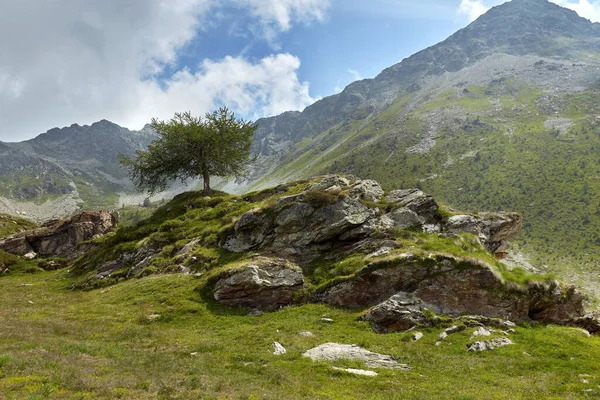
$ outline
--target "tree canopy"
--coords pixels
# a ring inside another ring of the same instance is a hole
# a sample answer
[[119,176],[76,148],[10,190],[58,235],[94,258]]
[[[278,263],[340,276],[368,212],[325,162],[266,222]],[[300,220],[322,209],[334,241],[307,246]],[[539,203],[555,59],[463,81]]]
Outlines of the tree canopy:
[[135,185],[141,190],[146,190],[151,194],[164,190],[171,181],[179,179],[183,182],[190,178],[202,177],[204,181],[204,191],[210,191],[210,176],[229,177],[237,177],[244,176],[246,172],[246,165],[249,160],[253,134],[257,127],[253,122],[235,118],[235,114],[224,107],[211,113],[207,113],[204,118],[192,116],[190,112],[177,113],[169,122],[153,119],[151,125],[157,133],[159,137],[150,144],[147,151],[136,151],[136,160],[119,154],[120,161],[127,169]]

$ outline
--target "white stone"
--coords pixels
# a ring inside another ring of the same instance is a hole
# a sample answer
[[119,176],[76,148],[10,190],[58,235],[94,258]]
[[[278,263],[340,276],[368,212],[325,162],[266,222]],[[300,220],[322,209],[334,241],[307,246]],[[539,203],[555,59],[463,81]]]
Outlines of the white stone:
[[389,355],[374,353],[355,345],[351,345],[334,343],[326,343],[311,349],[303,353],[303,357],[311,358],[314,361],[336,361],[342,359],[363,361],[368,368],[379,368],[398,369],[407,370],[411,368],[408,365],[400,364]]
[[476,336],[490,336],[492,332],[484,327],[481,327],[479,328],[473,332],[473,335]]
[[282,355],[286,353],[287,353],[287,351],[283,345],[282,345],[278,342],[274,342],[273,345],[274,350],[273,353],[275,355]]

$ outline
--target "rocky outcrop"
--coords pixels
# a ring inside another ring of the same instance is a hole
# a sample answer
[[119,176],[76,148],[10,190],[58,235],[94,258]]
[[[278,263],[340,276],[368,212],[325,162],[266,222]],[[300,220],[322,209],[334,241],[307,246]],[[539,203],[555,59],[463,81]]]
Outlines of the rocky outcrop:
[[379,333],[386,333],[392,331],[404,331],[417,326],[429,326],[433,324],[431,320],[421,311],[425,307],[419,299],[406,293],[401,292],[376,306],[367,312],[363,319],[370,322],[374,330]]
[[114,230],[118,223],[118,213],[106,211],[90,211],[78,214],[66,220],[54,220],[44,223],[40,228],[30,231],[19,233],[0,240],[0,249],[13,254],[24,256],[32,253],[44,256],[62,257],[69,259],[75,259],[82,255],[85,250],[77,247],[79,243],[101,236]]
[[[423,318],[425,309],[441,314],[453,315],[470,314],[519,321],[537,321],[560,324],[574,324],[584,316],[583,296],[572,287],[564,287],[554,281],[546,282],[534,282],[524,285],[507,282],[489,266],[481,261],[456,259],[445,256],[435,256],[423,259],[404,255],[399,258],[373,262],[367,268],[365,272],[358,274],[351,279],[334,285],[315,295],[313,300],[336,306],[362,307],[362,306],[379,304],[365,315],[365,319],[371,321],[376,331],[403,330],[419,324],[428,324],[428,320]],[[393,297],[400,292],[406,292]]]
[[[441,253],[424,255],[393,252],[399,245],[396,234],[397,229],[416,229],[448,239],[464,233],[474,234],[491,253],[506,250],[506,241],[518,234],[522,226],[522,217],[515,213],[485,213],[445,217],[432,197],[417,189],[391,191],[387,196],[375,181],[331,175],[309,184],[303,192],[279,198],[269,206],[248,211],[235,223],[233,231],[221,245],[227,250],[241,252],[250,250],[291,260],[310,271],[310,262],[325,256],[342,256],[365,252],[364,260],[375,259],[346,280],[338,280],[305,296],[304,300],[345,307],[375,306],[364,317],[377,332],[404,330],[420,325],[430,325],[434,323],[428,316],[434,313],[456,316],[465,314],[519,321],[540,321],[549,323],[596,326],[584,319],[583,296],[574,289],[549,281],[521,284],[505,281],[494,267],[480,260],[456,257]],[[280,259],[253,262],[220,278],[214,288],[214,298],[226,304],[252,308],[274,309],[291,301],[293,292],[302,287],[302,272],[294,265]]]
[[274,206],[264,209],[254,209],[242,215],[233,228],[235,232],[222,243],[222,247],[233,252],[239,252],[256,249],[266,252],[272,252],[305,263],[309,262],[322,253],[331,249],[335,242],[357,240],[368,236],[376,230],[378,213],[376,208],[365,205],[363,201],[374,201],[383,197],[383,190],[375,181],[352,181],[336,175],[325,178],[309,187],[302,193],[295,195],[279,198]]
[[471,233],[477,235],[482,244],[484,244],[489,251],[495,254],[505,251],[506,241],[515,237],[522,230],[522,216],[517,213],[480,213],[477,217],[470,215],[452,215],[444,225],[444,229],[448,232],[453,233]]
[[[145,243],[136,250],[122,253],[117,259],[104,262],[98,267],[97,272],[91,279],[94,280],[101,280],[111,278],[113,274],[124,269],[129,269],[125,272],[127,277],[133,277],[140,273],[145,267],[149,266],[153,259],[162,249],[154,247],[149,243]],[[87,263],[82,266],[84,270],[88,268],[88,264]]]
[[402,207],[411,210],[422,218],[425,223],[433,223],[437,221],[437,212],[439,207],[433,197],[424,193],[418,189],[409,189],[405,190],[397,190],[393,191],[385,198],[387,202],[394,204],[397,207]]
[[299,267],[288,261],[281,259],[262,257],[258,257],[247,264],[231,270],[226,271],[216,280],[213,293],[214,299],[226,305],[265,310],[272,310],[291,303],[295,292],[302,289],[304,282],[303,275]]
[[522,226],[522,217],[515,213],[482,213],[478,216],[466,215],[456,215],[444,220],[438,211],[439,207],[434,198],[417,189],[395,190],[384,197],[384,192],[377,182],[336,175],[329,175],[310,185],[302,193],[279,198],[274,205],[263,209],[257,208],[244,213],[234,226],[234,232],[221,244],[223,248],[235,252],[254,250],[269,252],[292,259],[302,265],[309,263],[322,254],[351,243],[367,239],[377,232],[384,234],[392,229],[420,228],[427,233],[471,233],[477,235],[479,239],[492,253],[505,251],[506,241],[518,234]]
[[[312,300],[318,302],[322,302],[333,306],[360,307],[377,304],[400,292],[412,292],[418,284],[429,276],[436,273],[441,269],[446,268],[443,262],[439,263],[428,260],[423,260],[410,253],[398,255],[392,260],[376,261],[369,263],[365,271],[357,274],[350,279],[334,285],[313,295]],[[447,268],[450,268],[449,260]]]

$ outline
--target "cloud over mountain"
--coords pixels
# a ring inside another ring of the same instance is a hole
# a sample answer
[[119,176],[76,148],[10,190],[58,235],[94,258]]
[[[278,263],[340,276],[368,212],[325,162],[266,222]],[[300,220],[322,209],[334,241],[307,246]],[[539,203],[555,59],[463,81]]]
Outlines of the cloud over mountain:
[[[222,102],[235,105],[241,112],[251,114],[273,114],[289,109],[300,109],[311,103],[307,84],[299,81],[297,71],[301,63],[298,58],[285,53],[254,59],[245,59],[240,56],[215,59],[203,54],[196,55],[199,63],[191,69],[177,67],[178,52],[198,36],[206,22],[226,3],[213,0],[134,0],[124,3],[116,0],[97,2],[74,2],[67,0],[58,0],[51,2],[4,2],[0,22],[0,118],[0,140],[23,140],[56,125],[69,125],[74,122],[89,123],[104,118],[138,129],[152,117],[167,117],[178,111],[189,109],[196,113],[204,113]],[[288,29],[293,23],[323,20],[327,8],[326,3],[312,0],[277,2],[269,8],[262,2],[250,0],[229,0],[227,5],[241,7],[250,12],[258,23],[280,31]]]

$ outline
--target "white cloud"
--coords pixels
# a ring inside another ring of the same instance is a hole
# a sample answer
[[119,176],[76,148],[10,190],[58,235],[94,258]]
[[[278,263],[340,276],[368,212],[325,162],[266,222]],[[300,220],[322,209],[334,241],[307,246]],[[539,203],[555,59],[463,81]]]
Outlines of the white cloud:
[[352,76],[352,78],[349,82],[346,78],[338,77],[336,84],[333,90],[333,93],[336,94],[341,92],[345,89],[342,86],[342,82],[348,82],[344,84],[346,86],[351,83],[355,81],[362,80],[363,78],[360,73],[356,70],[352,69],[347,69],[346,72]]
[[[198,70],[181,71],[158,82],[158,76],[176,64],[178,52],[197,35],[199,31],[225,3],[219,0],[119,0],[85,1],[60,0],[46,1],[24,0],[18,1],[0,0],[3,10],[0,16],[0,140],[24,140],[55,126],[69,125],[73,123],[88,124],[103,118],[138,129],[152,117],[168,118],[176,111],[190,110],[201,114],[224,102],[238,112],[253,116],[278,113],[290,109],[301,109],[312,101],[308,93],[308,84],[300,82],[296,74],[301,61],[287,53],[249,62],[237,56],[213,61],[199,54],[197,59],[204,59]],[[327,8],[317,0],[284,1],[226,0],[238,4],[242,1],[258,20],[281,31],[289,29],[294,23],[323,20]],[[271,9],[262,5],[270,2]]]
[[363,80],[361,79],[363,79],[359,72],[356,70],[352,69],[348,69],[347,72],[353,76],[353,81]]
[[250,7],[252,13],[256,16],[258,16],[263,24],[282,31],[286,31],[290,29],[292,24],[292,19],[296,19],[304,22],[321,21],[325,19],[327,11],[330,6],[330,0],[233,0],[239,4]]
[[582,17],[586,18],[594,22],[600,22],[600,1],[595,1],[581,0],[577,1],[559,0],[550,0],[557,4],[575,11]]
[[265,58],[254,64],[240,57],[228,57],[219,61],[205,60],[198,72],[181,71],[174,75],[165,88],[161,88],[155,83],[138,85],[134,98],[144,99],[129,117],[125,116],[123,122],[127,125],[138,126],[147,122],[153,117],[164,119],[171,117],[175,111],[191,110],[198,115],[224,104],[240,113],[255,118],[265,115],[275,115],[285,111],[301,109],[314,101],[309,95],[308,84],[299,82],[296,72],[300,65],[300,59],[289,54],[279,54]]
[[321,22],[325,19],[328,10],[331,4],[331,0],[230,0],[239,6],[248,8],[251,14],[259,20],[258,29],[253,29],[255,34],[263,37],[273,49],[279,50],[281,46],[276,39],[278,34],[289,30],[292,26],[292,21],[295,20],[305,24],[309,24],[314,21]]
[[459,13],[468,17],[470,21],[473,21],[483,14],[489,10],[489,7],[484,4],[483,0],[461,0],[458,11]]

